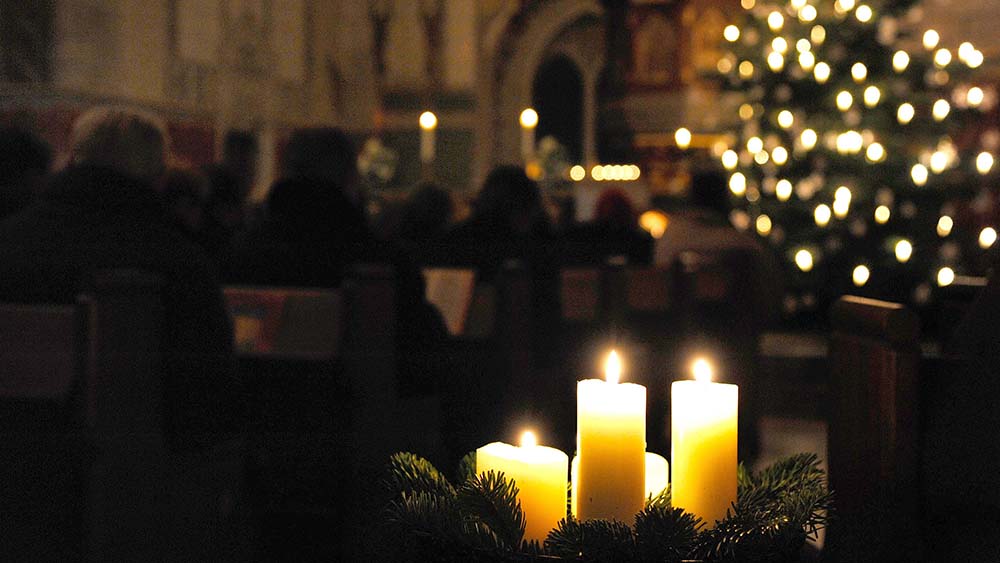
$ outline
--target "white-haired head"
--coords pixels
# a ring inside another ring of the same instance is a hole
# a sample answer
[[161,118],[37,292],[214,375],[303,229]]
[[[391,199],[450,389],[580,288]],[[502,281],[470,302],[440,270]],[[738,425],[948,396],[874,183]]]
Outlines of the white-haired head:
[[165,171],[167,136],[165,127],[159,119],[138,110],[106,107],[97,107],[84,112],[75,122],[71,138],[71,163],[107,167],[131,178],[145,182],[153,182]]

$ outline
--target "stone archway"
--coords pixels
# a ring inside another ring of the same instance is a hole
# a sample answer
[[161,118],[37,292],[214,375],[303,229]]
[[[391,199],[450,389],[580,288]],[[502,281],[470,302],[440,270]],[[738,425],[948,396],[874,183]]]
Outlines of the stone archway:
[[[532,103],[532,87],[537,71],[544,61],[558,55],[566,56],[580,70],[583,86],[583,161],[589,163],[596,160],[596,143],[595,126],[597,109],[596,94],[598,78],[604,65],[605,51],[602,8],[598,0],[551,0],[526,8],[527,12],[506,14],[503,22],[493,22],[484,38],[482,67],[486,76],[481,76],[479,101],[480,115],[478,131],[476,176],[480,179],[496,164],[520,162],[518,114]],[[514,32],[511,22],[522,17]]]

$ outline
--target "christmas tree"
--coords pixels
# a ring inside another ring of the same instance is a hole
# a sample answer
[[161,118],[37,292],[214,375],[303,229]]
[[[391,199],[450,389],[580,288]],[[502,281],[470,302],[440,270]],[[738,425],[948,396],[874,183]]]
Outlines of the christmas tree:
[[951,284],[957,276],[984,274],[989,250],[998,235],[993,228],[991,174],[998,133],[986,129],[983,116],[995,105],[995,92],[976,84],[971,75],[983,62],[983,54],[968,42],[950,48],[941,44],[940,34],[919,21],[921,11],[913,1],[797,0],[775,3],[743,0],[739,21],[725,28],[718,70],[722,87],[738,98],[738,119],[727,143],[718,149],[736,208],[731,218],[737,227],[753,231],[776,251],[787,275],[786,311],[823,310],[831,300],[848,292],[923,306],[933,297],[933,287]]

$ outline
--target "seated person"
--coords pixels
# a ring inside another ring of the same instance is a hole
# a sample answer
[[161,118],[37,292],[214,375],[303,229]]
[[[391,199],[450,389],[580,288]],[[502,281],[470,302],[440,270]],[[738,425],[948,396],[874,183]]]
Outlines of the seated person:
[[637,215],[627,195],[619,188],[610,188],[601,193],[597,201],[594,220],[571,228],[566,236],[562,261],[569,264],[576,263],[600,265],[611,256],[624,256],[629,264],[645,265],[651,262],[653,246],[653,238],[639,227]]
[[423,275],[400,249],[372,237],[361,204],[354,149],[346,135],[335,128],[299,130],[291,138],[286,149],[281,179],[273,185],[268,197],[265,218],[237,240],[233,258],[227,269],[229,282],[245,284],[325,287],[339,287],[349,266],[359,263],[388,263],[394,267],[396,283],[398,367],[402,393],[431,391],[444,370],[442,345],[447,332],[438,311],[426,301]]
[[19,211],[32,202],[40,192],[48,174],[51,161],[51,149],[45,142],[30,132],[4,126],[0,131],[0,219]]
[[167,435],[175,449],[208,445],[241,430],[245,414],[245,395],[235,376],[231,326],[216,276],[204,252],[168,222],[155,186],[164,169],[166,142],[163,126],[152,118],[132,111],[101,108],[85,112],[77,121],[72,132],[70,163],[38,201],[0,223],[0,299],[11,301],[73,303],[97,270],[123,268],[144,270],[163,279],[164,353],[163,387]]

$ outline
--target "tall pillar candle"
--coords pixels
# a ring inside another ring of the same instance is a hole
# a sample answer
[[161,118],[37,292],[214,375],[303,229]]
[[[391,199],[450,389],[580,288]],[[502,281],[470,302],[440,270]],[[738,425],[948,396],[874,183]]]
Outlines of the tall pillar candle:
[[606,380],[590,379],[578,382],[579,481],[577,508],[580,519],[614,519],[631,524],[636,513],[643,509],[645,496],[645,435],[646,387],[629,383],[618,383],[621,367],[617,354],[612,351],[607,363]]
[[737,500],[737,446],[738,386],[711,382],[711,366],[704,360],[697,360],[694,365],[695,381],[675,381],[671,388],[672,453],[671,466],[672,470],[671,489],[672,504],[702,518],[709,528],[725,517],[727,509]]
[[495,441],[476,450],[476,472],[481,474],[488,471],[503,472],[508,479],[513,480],[519,491],[517,496],[526,520],[525,539],[543,542],[550,531],[555,528],[560,520],[566,517],[567,494],[566,485],[568,462],[568,455],[558,449],[537,445],[533,433],[525,432],[521,447]]
[[530,162],[534,159],[535,147],[535,129],[538,123],[539,118],[537,112],[531,108],[525,108],[520,115],[519,120],[521,128],[521,149],[523,162],[526,164]]
[[419,116],[419,123],[421,131],[420,138],[420,160],[425,165],[430,165],[435,160],[437,118],[433,112],[425,111]]
[[[658,496],[668,486],[669,472],[669,464],[665,458],[652,452],[645,452],[645,498]],[[571,463],[571,514],[576,518],[580,518],[577,506],[579,494],[579,456],[574,456]]]

